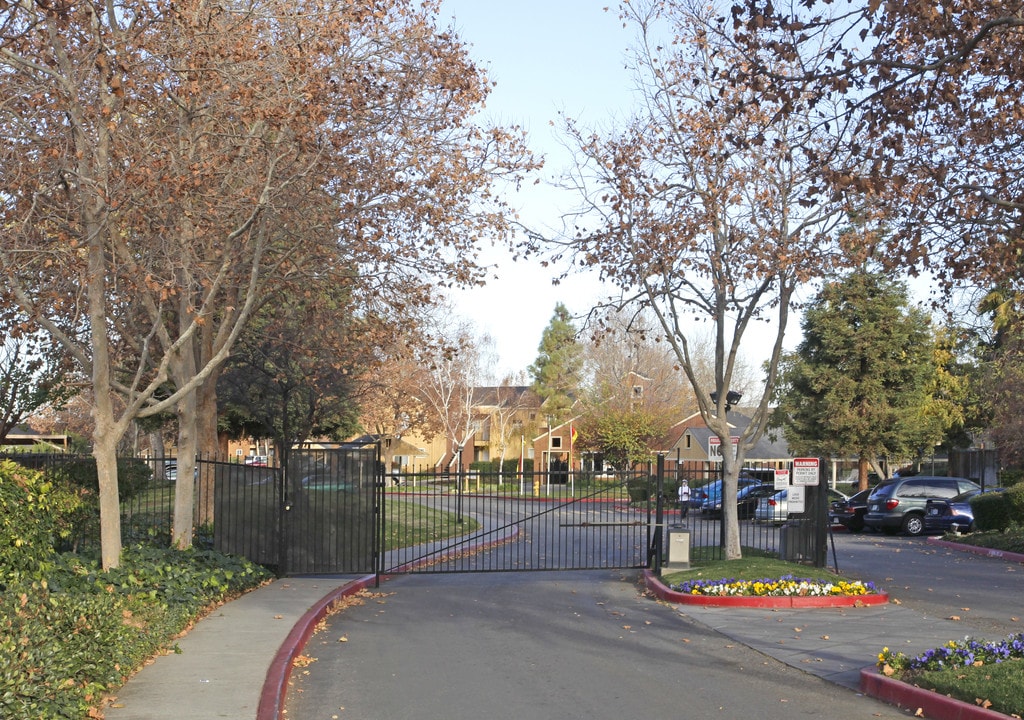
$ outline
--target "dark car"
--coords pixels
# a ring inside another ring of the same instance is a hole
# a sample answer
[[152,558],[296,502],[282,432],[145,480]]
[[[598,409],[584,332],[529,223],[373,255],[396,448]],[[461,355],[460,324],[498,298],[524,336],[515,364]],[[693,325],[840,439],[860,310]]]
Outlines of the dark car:
[[[737,492],[737,518],[742,519],[749,519],[754,517],[754,513],[761,498],[768,497],[778,492],[773,483],[762,483],[758,484],[741,485]],[[716,515],[721,513],[721,498],[719,494],[705,502],[701,509],[703,513]]]
[[865,526],[891,534],[901,531],[908,535],[916,536],[924,533],[924,519],[927,501],[931,498],[948,499],[973,489],[981,489],[977,484],[965,478],[934,476],[894,477],[879,484],[869,496],[867,511],[864,516]]
[[[694,490],[691,495],[691,507],[698,507],[703,514],[721,513],[722,483],[720,479]],[[757,479],[741,474],[738,478],[737,492],[748,486],[761,484]]]
[[840,524],[852,532],[861,532],[865,526],[864,519],[867,509],[867,499],[872,491],[870,488],[858,492],[844,500],[836,500],[830,503],[829,519],[832,524]]
[[1001,492],[1005,488],[992,488],[984,490],[978,489],[970,490],[952,498],[944,499],[929,499],[926,504],[926,511],[924,517],[924,531],[929,532],[970,532],[974,530],[974,517],[970,499],[984,492]]
[[748,519],[753,518],[758,505],[761,499],[769,497],[778,492],[773,483],[763,483],[756,485],[750,485],[739,490],[737,494],[737,516],[741,519]]

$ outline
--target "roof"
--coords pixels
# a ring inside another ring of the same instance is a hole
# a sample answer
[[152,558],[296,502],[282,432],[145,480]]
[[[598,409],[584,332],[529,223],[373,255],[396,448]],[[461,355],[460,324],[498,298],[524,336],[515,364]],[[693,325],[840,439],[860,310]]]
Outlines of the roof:
[[[781,429],[772,429],[762,435],[756,444],[746,453],[745,461],[770,461],[790,458],[791,454]],[[709,439],[716,434],[703,425],[690,427],[688,431],[701,447],[710,455],[710,448]],[[751,418],[740,413],[732,412],[729,417],[729,425],[736,429],[736,435],[741,434],[750,424]]]
[[[505,405],[510,400],[521,404],[523,397],[533,392],[531,386],[520,385],[516,386],[510,385],[502,385],[500,386],[479,386],[473,388],[473,407],[493,407],[504,404],[500,401],[506,398]],[[539,401],[535,404],[539,407]]]
[[39,444],[47,444],[65,447],[69,444],[70,438],[67,434],[57,433],[40,433],[25,425],[18,425],[11,429],[6,436],[0,443],[0,445],[11,445],[28,446]]

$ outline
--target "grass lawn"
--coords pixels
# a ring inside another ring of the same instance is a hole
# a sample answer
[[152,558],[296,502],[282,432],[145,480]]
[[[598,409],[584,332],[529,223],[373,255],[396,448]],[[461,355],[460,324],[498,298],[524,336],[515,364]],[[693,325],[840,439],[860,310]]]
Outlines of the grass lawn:
[[825,582],[838,582],[852,578],[837,574],[825,568],[817,568],[781,560],[775,556],[747,548],[742,559],[736,560],[725,560],[707,559],[708,553],[701,552],[704,548],[694,548],[690,556],[691,569],[674,573],[664,573],[661,580],[667,585],[672,585],[689,580],[698,579],[718,580],[722,579],[737,580],[758,580],[768,578],[777,578],[788,575]]
[[390,550],[408,547],[474,532],[479,528],[479,522],[465,515],[462,522],[458,524],[456,516],[452,513],[427,507],[419,504],[388,497],[384,505],[385,525],[384,550]]
[[999,663],[966,668],[948,668],[941,670],[907,673],[899,679],[918,686],[1008,715],[1021,718],[1024,707],[1024,659],[1013,659]]

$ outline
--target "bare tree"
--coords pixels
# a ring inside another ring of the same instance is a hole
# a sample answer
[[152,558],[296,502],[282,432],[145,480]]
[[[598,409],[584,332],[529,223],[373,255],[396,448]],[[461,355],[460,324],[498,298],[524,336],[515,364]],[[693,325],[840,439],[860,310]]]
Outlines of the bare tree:
[[730,16],[721,18],[723,36],[741,50],[744,58],[729,71],[738,84],[759,88],[784,113],[798,114],[835,137],[834,150],[822,165],[822,181],[804,189],[808,202],[840,192],[872,195],[893,210],[892,232],[881,240],[878,260],[902,272],[928,270],[949,288],[966,280],[996,285],[1005,280],[1019,287],[1021,272],[1019,257],[1024,241],[1024,179],[1020,164],[1024,121],[1017,109],[1024,89],[1024,17],[1020,1],[956,0],[937,4],[928,0],[909,0],[902,3],[744,0],[732,5]]
[[0,445],[10,431],[30,418],[48,405],[59,406],[74,392],[74,385],[67,376],[67,368],[62,366],[60,359],[45,349],[42,336],[18,332],[7,336],[0,347]]
[[[711,12],[698,3],[663,3],[652,1],[623,3],[621,15],[639,31],[633,62],[644,110],[618,133],[605,137],[567,122],[568,137],[580,160],[565,182],[579,191],[584,204],[573,218],[574,234],[557,242],[558,252],[571,255],[577,265],[600,268],[602,276],[622,290],[616,308],[650,311],[689,382],[704,422],[721,439],[725,499],[735,498],[738,474],[745,456],[766,429],[769,402],[791,308],[800,285],[829,273],[843,258],[830,242],[836,225],[846,220],[848,209],[841,201],[801,206],[802,188],[816,177],[798,150],[826,142],[792,117],[782,118],[773,104],[753,90],[731,84],[725,71],[743,58],[707,31]],[[741,348],[750,325],[770,318],[775,331],[766,368],[765,393],[751,400],[752,420],[733,447],[727,411],[735,403],[734,386]],[[699,374],[691,343],[696,319],[708,320],[714,336],[714,375],[711,383]],[[736,504],[724,502],[724,548],[727,559],[741,556]]]
[[530,421],[529,412],[539,407],[539,399],[528,384],[525,373],[507,374],[494,389],[493,404],[489,409],[490,426],[492,444],[496,444],[498,451],[498,469],[500,478],[504,471],[504,463],[510,449],[514,447],[520,448],[526,436],[532,437],[539,429],[539,420]]
[[[95,454],[100,486],[102,560],[105,569],[119,564],[121,540],[115,455],[118,442],[135,418],[175,409],[179,417],[179,466],[173,539],[180,547],[191,543],[194,499],[190,464],[202,437],[214,437],[215,379],[248,319],[271,285],[319,268],[340,278],[359,277],[360,302],[418,303],[430,298],[430,283],[392,283],[414,269],[452,284],[478,280],[474,243],[482,234],[503,232],[503,215],[474,204],[501,172],[530,165],[517,133],[471,126],[467,118],[484,100],[489,86],[454,34],[438,30],[430,20],[438,5],[403,1],[328,3],[258,0],[246,3],[112,1],[105,4],[19,3],[5,7],[0,25],[0,124],[11,139],[0,151],[0,170],[5,178],[0,265],[14,301],[64,349],[92,382]],[[175,392],[163,398],[156,392],[169,381]]]
[[437,352],[433,357],[427,358],[426,381],[421,391],[423,399],[432,409],[438,424],[447,440],[449,454],[442,460],[448,469],[461,458],[467,442],[471,439],[477,427],[476,392],[483,378],[480,347],[487,342],[477,337],[472,326],[468,321],[456,319],[451,314],[438,318],[435,333]]

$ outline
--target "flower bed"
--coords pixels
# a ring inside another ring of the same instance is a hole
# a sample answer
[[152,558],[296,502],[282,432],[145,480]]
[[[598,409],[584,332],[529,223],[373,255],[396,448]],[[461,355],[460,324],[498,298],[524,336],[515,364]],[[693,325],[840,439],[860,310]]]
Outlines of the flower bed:
[[832,582],[797,578],[791,575],[774,579],[742,580],[725,579],[717,580],[693,579],[669,587],[672,591],[687,595],[710,597],[853,597],[874,594],[878,591],[871,582],[851,581]]
[[756,581],[716,580],[693,580],[671,585],[664,584],[658,576],[650,570],[644,572],[646,587],[658,598],[669,602],[710,607],[805,608],[846,607],[874,605],[888,603],[888,595],[869,583],[799,579],[789,576]]
[[939,648],[933,649],[912,658],[898,652],[894,652],[886,647],[878,655],[878,666],[882,673],[888,676],[907,672],[966,667],[999,663],[1012,659],[1024,659],[1024,633],[1020,633],[999,641],[983,642],[966,638],[962,641],[950,641]]

